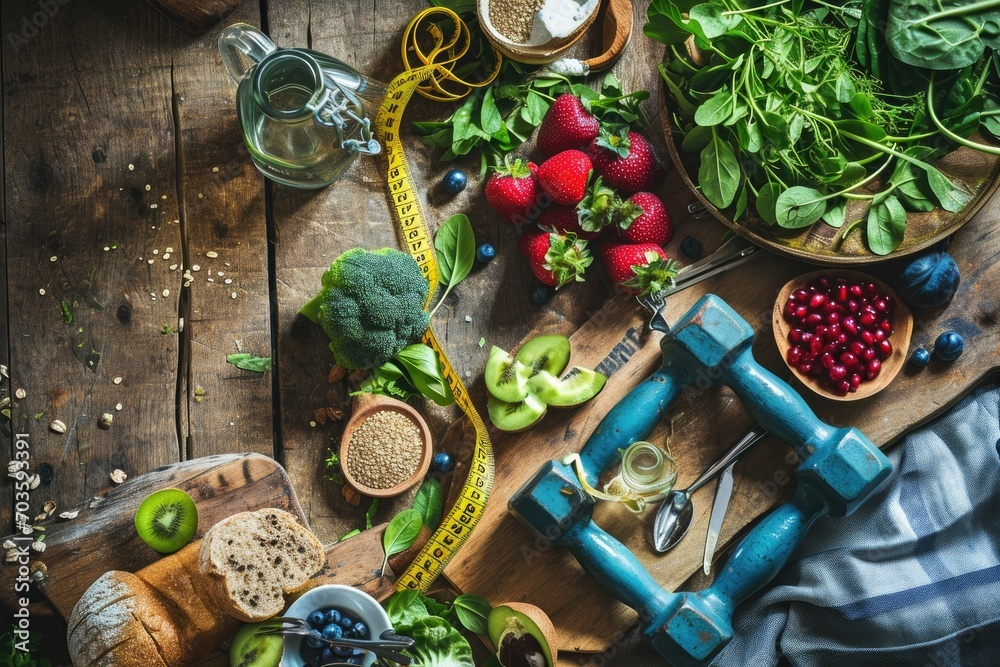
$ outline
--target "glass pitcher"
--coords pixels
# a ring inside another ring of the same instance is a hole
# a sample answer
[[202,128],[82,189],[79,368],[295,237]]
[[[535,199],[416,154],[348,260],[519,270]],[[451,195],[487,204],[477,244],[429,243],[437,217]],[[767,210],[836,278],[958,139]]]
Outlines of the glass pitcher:
[[223,61],[230,75],[237,84],[237,111],[248,149],[257,168],[266,176],[278,182],[298,188],[320,188],[336,180],[353,162],[359,154],[373,155],[381,152],[381,145],[372,135],[371,123],[386,92],[384,85],[365,77],[348,65],[330,56],[309,49],[279,48],[263,33],[248,24],[234,24],[220,35],[219,46]]

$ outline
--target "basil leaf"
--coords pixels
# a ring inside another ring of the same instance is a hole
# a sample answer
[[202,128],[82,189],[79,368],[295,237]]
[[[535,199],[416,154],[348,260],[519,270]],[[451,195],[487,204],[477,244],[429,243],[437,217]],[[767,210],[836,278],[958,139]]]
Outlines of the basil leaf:
[[379,498],[373,498],[366,513],[366,530],[372,529],[374,516],[378,509],[379,505]]
[[713,129],[711,140],[701,153],[701,165],[699,169],[699,185],[706,198],[722,210],[731,204],[740,184],[740,168],[736,157],[730,145],[719,137],[717,132]]
[[501,114],[494,100],[494,95],[492,87],[487,87],[483,98],[480,116],[480,121],[483,131],[491,135],[498,132],[504,126]]
[[453,607],[458,619],[467,630],[476,634],[483,635],[488,634],[487,619],[492,608],[489,602],[481,596],[473,594],[461,594],[454,600]]
[[383,545],[385,553],[382,569],[384,573],[389,557],[406,550],[414,543],[418,536],[422,525],[422,521],[419,512],[412,509],[407,509],[394,516],[387,526],[383,536]]
[[434,244],[438,262],[441,281],[447,285],[453,287],[463,280],[469,273],[474,265],[475,257],[475,240],[471,225],[467,216],[463,214],[457,214],[448,218],[440,227],[435,235]]
[[263,373],[271,369],[271,358],[258,357],[247,353],[230,354],[226,357],[226,361],[241,369],[254,372]]
[[903,239],[906,222],[906,211],[895,196],[889,196],[884,201],[873,205],[869,211],[867,226],[867,233],[868,245],[872,252],[881,255],[887,255],[897,248]]
[[443,510],[443,491],[439,482],[433,478],[428,478],[419,488],[414,499],[413,508],[420,513],[424,525],[433,530],[437,528],[441,521]]
[[421,394],[442,406],[451,405],[454,401],[454,395],[444,377],[440,363],[434,351],[424,343],[416,343],[405,347],[396,355],[395,360],[401,364],[407,373],[412,384]]
[[776,200],[775,213],[776,220],[779,226],[789,229],[795,229],[809,226],[819,220],[826,210],[826,200],[823,194],[814,189],[801,186],[795,186],[782,193]]

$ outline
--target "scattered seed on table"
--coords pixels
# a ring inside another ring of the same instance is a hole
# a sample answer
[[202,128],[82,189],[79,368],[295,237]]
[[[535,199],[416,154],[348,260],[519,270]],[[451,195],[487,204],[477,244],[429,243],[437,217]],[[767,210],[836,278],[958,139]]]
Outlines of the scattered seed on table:
[[152,252],[153,255],[158,255],[159,253],[159,249],[154,249]]
[[116,412],[117,411],[121,411],[123,408],[123,407],[122,403],[117,403],[115,407]]
[[167,260],[170,258],[171,254],[170,252],[165,252],[163,256],[162,257],[163,260]]
[[207,277],[207,282],[212,283],[216,282],[215,281],[214,278],[209,277],[208,279]]
[[176,264],[171,264],[168,268],[170,269],[168,270],[175,271],[178,267],[178,265]]
[[164,289],[162,292],[162,296],[165,298],[169,296],[170,292],[169,289]]
[[230,278],[226,278],[224,281],[224,284],[232,284],[233,282],[234,281]]
[[110,480],[116,484],[120,484],[127,480],[127,474],[123,471],[119,469],[115,469],[110,475]]
[[68,511],[60,513],[59,517],[63,519],[69,520],[74,519],[79,515],[79,511]]
[[151,210],[152,209],[156,209],[158,208],[158,204],[154,204],[156,203],[150,205]]
[[108,246],[104,246],[103,250],[106,252],[110,251],[110,247]]
[[169,246],[167,247],[166,247],[164,251],[167,253],[171,253],[174,252],[174,248]]
[[50,258],[50,262],[56,262],[58,259],[58,257],[56,256],[51,256]]
[[197,272],[201,270],[201,269],[200,265],[194,264],[191,268],[192,271]]
[[132,165],[131,162],[128,166],[128,170],[130,171],[134,171],[135,167],[133,163]]
[[123,378],[119,376],[113,379],[113,383],[116,385],[120,385],[123,380]]
[[54,432],[60,434],[65,434],[67,429],[65,423],[58,419],[51,422],[49,428]]
[[167,195],[161,195],[161,199],[163,200],[167,200]]
[[21,388],[18,388],[15,393],[16,398],[20,400],[22,400],[26,397],[26,393],[25,389]]
[[44,288],[40,288],[39,290],[39,294],[44,296],[46,294],[46,290]]
[[105,430],[109,429],[113,421],[114,417],[112,413],[104,413],[101,417],[98,422],[99,427]]
[[237,292],[232,292],[231,297],[233,299],[237,299]]
[[465,316],[465,321],[471,323],[473,320],[474,319],[470,316]]
[[419,466],[423,450],[422,436],[419,430],[410,418],[391,410],[381,410],[366,418],[353,433],[348,445],[346,463],[348,471],[359,483],[374,489],[388,489],[401,483],[413,475]]
[[218,277],[222,277],[226,274],[224,272],[220,271],[216,273]]
[[147,260],[147,262],[149,265],[153,265],[155,262],[155,260],[154,259],[151,259]]
[[150,184],[146,184],[145,186],[145,190],[148,191],[152,190],[151,189],[151,185]]
[[219,256],[217,252],[213,251],[209,251],[205,253],[205,256],[209,258],[216,258]]
[[314,428],[315,427],[317,426],[317,422],[313,421],[309,421],[309,426]]
[[213,173],[215,173],[219,172],[219,168],[217,167],[213,167],[212,170]]

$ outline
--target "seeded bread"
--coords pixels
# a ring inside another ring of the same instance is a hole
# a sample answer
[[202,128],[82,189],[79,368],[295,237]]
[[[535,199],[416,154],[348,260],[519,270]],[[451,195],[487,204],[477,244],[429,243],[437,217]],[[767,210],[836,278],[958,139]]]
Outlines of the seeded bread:
[[291,514],[277,509],[264,509],[235,515],[213,526],[202,541],[200,553],[200,570],[207,580],[207,589],[221,611],[247,622],[258,622],[279,614],[284,607],[284,595],[301,587],[325,563],[325,552],[319,540]]

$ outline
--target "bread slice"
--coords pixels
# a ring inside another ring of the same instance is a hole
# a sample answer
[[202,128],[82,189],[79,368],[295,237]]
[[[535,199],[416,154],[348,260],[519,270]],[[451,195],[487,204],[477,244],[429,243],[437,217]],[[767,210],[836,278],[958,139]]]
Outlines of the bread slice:
[[264,509],[234,515],[211,527],[202,540],[199,561],[201,573],[207,576],[209,591],[221,611],[247,622],[263,621],[280,613],[285,605],[284,595],[299,588],[322,567],[325,561],[325,552],[320,541],[291,514],[279,509]]

